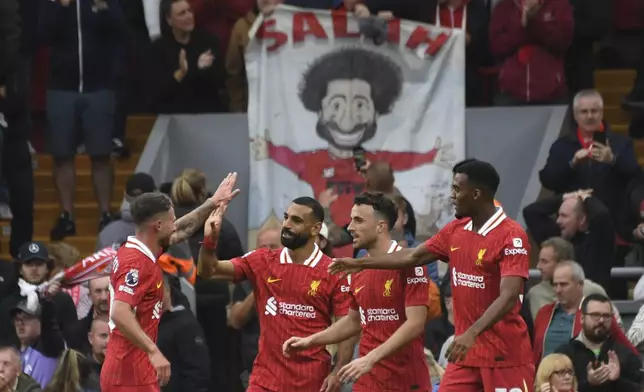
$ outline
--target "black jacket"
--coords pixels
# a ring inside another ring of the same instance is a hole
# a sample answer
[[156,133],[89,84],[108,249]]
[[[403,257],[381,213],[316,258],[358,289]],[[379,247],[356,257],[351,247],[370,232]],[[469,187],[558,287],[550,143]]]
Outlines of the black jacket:
[[[53,304],[55,318],[62,332],[63,338],[67,341],[74,341],[74,336],[77,332],[76,324],[78,323],[77,312],[72,299],[67,293],[59,292],[50,300]],[[24,299],[20,294],[20,289],[16,286],[13,291],[7,296],[0,301],[0,345],[17,345],[18,341],[13,323],[9,313],[20,301]],[[49,302],[49,300],[41,302]]]
[[621,203],[623,195],[629,183],[639,173],[639,165],[635,153],[632,140],[625,136],[612,132],[609,125],[605,123],[605,130],[608,142],[616,158],[614,164],[600,163],[592,160],[588,160],[577,165],[573,168],[570,164],[575,153],[582,148],[576,133],[576,128],[572,128],[570,134],[561,137],[552,144],[544,169],[539,172],[539,176],[542,186],[558,194],[562,194],[582,189],[593,189],[593,196],[599,198],[610,211],[616,211]]
[[[127,33],[124,18],[117,0],[105,0],[108,9],[96,10],[92,0],[76,0],[66,7],[62,6],[59,1],[48,1],[42,2],[40,22],[40,31],[42,38],[51,48],[49,88],[58,90],[90,92],[113,87],[118,71],[121,67],[117,62],[123,61],[122,50],[126,41]],[[82,43],[82,57],[79,48],[79,35]],[[78,14],[76,4],[80,4],[80,11]],[[78,22],[79,18],[81,25],[80,33]]]
[[[567,344],[558,348],[555,352],[567,355],[572,361],[574,369],[575,375],[579,383],[578,392],[640,392],[641,388],[640,384],[641,380],[641,376],[640,369],[642,365],[641,360],[629,349],[614,341],[612,337],[609,337],[602,346],[598,357],[580,341],[575,337]],[[604,384],[597,386],[592,385],[588,383],[587,368],[589,363],[608,363],[608,352],[612,350],[616,352],[620,365],[620,376],[618,380],[605,382]]]
[[15,69],[19,54],[21,33],[20,28],[20,21],[18,9],[19,5],[19,1],[15,0],[0,0],[0,86],[4,84],[7,77]]
[[613,8],[610,1],[600,0],[568,0],[573,8],[574,24],[574,31],[573,40],[575,43],[580,42],[594,42],[604,37],[609,32],[612,25],[612,14]]
[[[610,281],[610,272],[613,264],[615,248],[615,233],[610,212],[600,200],[594,196],[587,198],[584,202],[584,207],[589,220],[589,228],[587,233],[578,233],[571,239],[575,252],[575,260],[582,265],[587,278],[605,287]],[[560,235],[561,231],[555,221],[551,216],[556,214],[562,202],[562,195],[539,200],[524,208],[523,215],[527,226],[534,240],[539,244],[549,238]]]
[[157,343],[158,347],[171,364],[171,378],[169,384],[162,388],[163,392],[182,392],[186,391],[197,392],[210,392],[210,359],[203,331],[194,315],[187,309],[181,307],[176,310],[164,312],[160,322]]
[[[150,66],[149,85],[155,101],[150,104],[158,113],[210,113],[227,111],[227,98],[223,97],[225,76],[224,57],[220,50],[220,45],[216,37],[199,31],[193,31],[189,42],[185,45],[178,43],[171,33],[166,34],[152,44],[152,53],[150,57]],[[180,83],[174,77],[174,73],[179,67],[179,54],[182,49],[186,51],[188,66],[188,73]],[[199,56],[210,49],[215,57],[212,66],[206,69],[200,70],[197,64]]]

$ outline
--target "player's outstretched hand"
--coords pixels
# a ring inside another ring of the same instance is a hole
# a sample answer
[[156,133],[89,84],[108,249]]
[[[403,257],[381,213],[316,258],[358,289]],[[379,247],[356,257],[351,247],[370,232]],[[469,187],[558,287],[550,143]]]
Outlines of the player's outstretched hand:
[[283,355],[290,358],[290,354],[293,352],[299,351],[307,349],[311,347],[311,339],[308,337],[304,338],[300,337],[291,337],[283,343]]
[[225,179],[221,182],[219,186],[211,198],[211,199],[218,207],[222,202],[225,203],[229,202],[240,193],[240,190],[234,188],[236,183],[237,177],[237,172],[228,174]]
[[373,363],[368,356],[364,356],[354,360],[348,364],[343,367],[338,373],[339,378],[342,383],[348,383],[355,382],[358,378],[367,373],[373,368]]
[[448,361],[454,363],[463,360],[470,349],[475,343],[476,335],[469,330],[464,333],[455,337],[451,344],[448,348],[446,352],[446,357]]
[[328,269],[329,273],[334,274],[341,273],[345,274],[349,274],[358,272],[362,270],[362,265],[360,259],[348,258],[337,258],[329,265]]
[[165,358],[158,348],[148,355],[151,363],[156,370],[158,382],[160,386],[165,386],[169,381],[171,373],[169,361]]
[[209,237],[215,242],[219,239],[219,234],[222,225],[223,217],[227,209],[228,205],[227,203],[221,203],[219,207],[214,210],[207,219],[204,225],[204,238]]

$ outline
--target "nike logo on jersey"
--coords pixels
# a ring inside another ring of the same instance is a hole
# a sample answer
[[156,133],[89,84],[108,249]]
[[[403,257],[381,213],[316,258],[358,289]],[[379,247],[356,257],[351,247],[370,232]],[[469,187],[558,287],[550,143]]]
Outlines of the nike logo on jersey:
[[356,288],[354,292],[356,294],[363,289],[364,286],[363,286]]
[[157,283],[156,288],[159,289],[160,289],[162,285],[162,281],[161,281]]
[[278,279],[270,277],[267,280],[268,283],[274,283],[282,280],[280,279]]
[[450,247],[450,250],[453,252],[459,249],[459,247]]

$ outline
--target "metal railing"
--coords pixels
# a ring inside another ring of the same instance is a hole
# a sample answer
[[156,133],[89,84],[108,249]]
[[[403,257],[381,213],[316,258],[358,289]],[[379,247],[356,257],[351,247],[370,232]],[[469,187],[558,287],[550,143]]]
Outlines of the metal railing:
[[[644,275],[644,267],[613,267],[611,270],[611,278],[633,278],[637,279]],[[539,270],[535,269],[529,269],[529,275],[530,279],[536,279],[540,278],[541,274]]]

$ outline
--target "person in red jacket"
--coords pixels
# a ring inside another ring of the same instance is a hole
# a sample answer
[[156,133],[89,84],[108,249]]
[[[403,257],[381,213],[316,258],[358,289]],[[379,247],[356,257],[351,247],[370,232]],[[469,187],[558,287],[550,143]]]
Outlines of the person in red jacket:
[[[544,306],[537,313],[534,324],[533,358],[536,367],[545,355],[552,353],[561,346],[568,343],[570,339],[578,335],[582,328],[581,319],[582,314],[580,306],[583,300],[583,286],[585,277],[582,266],[573,261],[561,261],[556,267],[553,278],[553,284],[558,301]],[[636,349],[627,339],[613,316],[610,330],[610,334],[617,341],[625,345],[637,353]]]
[[533,104],[567,103],[567,90],[564,72],[564,57],[572,41],[573,29],[573,20],[572,9],[568,0],[501,0],[492,13],[490,25],[490,48],[492,53],[502,64],[499,74],[499,92],[495,98],[495,104],[501,106]]

